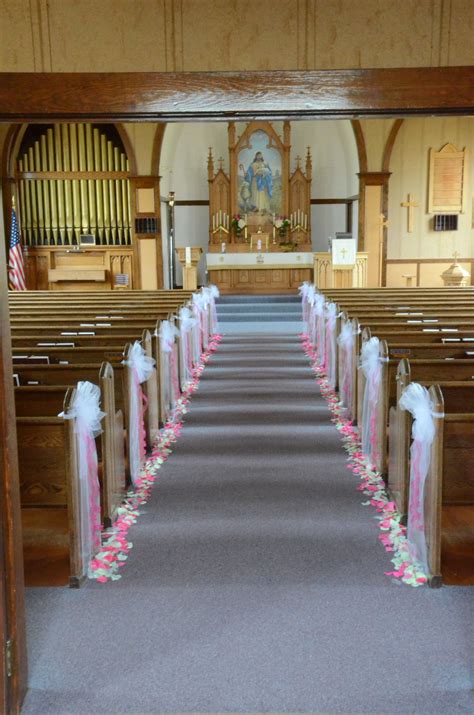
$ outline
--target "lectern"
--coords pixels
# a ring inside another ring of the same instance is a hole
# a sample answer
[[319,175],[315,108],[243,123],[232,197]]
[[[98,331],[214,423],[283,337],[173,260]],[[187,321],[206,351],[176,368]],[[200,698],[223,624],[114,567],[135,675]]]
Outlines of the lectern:
[[368,254],[363,252],[356,252],[355,239],[335,239],[332,244],[332,253],[320,252],[314,254],[314,280],[317,287],[321,289],[328,288],[338,288],[367,287],[367,274]]
[[183,248],[177,248],[176,251],[179,260],[182,267],[183,277],[183,290],[197,290],[197,269],[203,250],[199,247],[185,247]]

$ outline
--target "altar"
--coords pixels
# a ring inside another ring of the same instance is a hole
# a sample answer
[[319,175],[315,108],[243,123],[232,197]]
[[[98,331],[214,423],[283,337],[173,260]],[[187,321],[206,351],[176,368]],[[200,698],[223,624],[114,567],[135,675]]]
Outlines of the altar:
[[217,285],[222,293],[237,293],[262,294],[292,292],[293,294],[304,281],[313,281],[313,252],[294,252],[290,253],[278,251],[265,253],[246,252],[212,253],[207,253],[207,266],[209,282]]
[[206,257],[208,278],[222,293],[244,293],[255,294],[295,292],[303,281],[313,281],[313,255],[311,233],[311,198],[312,160],[309,147],[304,161],[297,155],[291,168],[291,151],[290,122],[284,122],[281,137],[270,122],[254,121],[247,124],[238,137],[236,123],[230,122],[228,126],[229,153],[228,172],[223,158],[218,159],[216,169],[211,148],[208,159],[209,206],[209,243]]

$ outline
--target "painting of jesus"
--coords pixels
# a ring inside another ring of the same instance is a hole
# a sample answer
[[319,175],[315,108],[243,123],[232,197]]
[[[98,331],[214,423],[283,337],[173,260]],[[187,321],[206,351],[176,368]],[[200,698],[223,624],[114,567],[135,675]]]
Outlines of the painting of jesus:
[[269,146],[269,138],[264,131],[259,130],[250,136],[249,145],[240,151],[238,159],[239,163],[238,184],[238,200],[239,210],[244,213],[256,213],[260,215],[281,213],[282,194],[281,173],[281,156],[277,149]]

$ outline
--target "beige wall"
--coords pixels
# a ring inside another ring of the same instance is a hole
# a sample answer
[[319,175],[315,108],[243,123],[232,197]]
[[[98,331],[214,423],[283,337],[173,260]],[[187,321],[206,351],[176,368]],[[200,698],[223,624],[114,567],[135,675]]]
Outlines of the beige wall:
[[[390,168],[392,173],[389,186],[388,258],[450,258],[456,249],[463,257],[474,257],[473,199],[474,181],[474,118],[466,117],[406,119],[402,125],[394,146]],[[429,149],[432,147],[438,150],[447,142],[451,142],[461,149],[467,147],[470,151],[467,190],[466,212],[459,215],[459,230],[451,232],[436,232],[432,230],[432,215],[428,214],[428,185]],[[414,229],[412,233],[407,233],[407,209],[400,206],[401,202],[405,201],[409,192],[413,199],[421,205],[414,210]]]
[[250,5],[246,0],[0,0],[0,71],[134,71],[345,68],[372,67],[436,66],[474,64],[474,2],[470,0],[302,0],[264,0]]

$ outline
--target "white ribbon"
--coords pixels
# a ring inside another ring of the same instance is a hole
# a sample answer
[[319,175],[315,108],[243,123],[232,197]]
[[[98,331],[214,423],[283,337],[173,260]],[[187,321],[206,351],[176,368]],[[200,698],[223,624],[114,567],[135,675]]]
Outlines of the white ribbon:
[[[342,360],[340,362],[342,365],[339,388],[340,399],[345,407],[350,409],[352,405],[353,393],[353,362],[354,340],[355,334],[351,320],[346,320],[343,324],[337,340],[341,351]],[[350,418],[354,417],[351,413]]]
[[147,356],[139,341],[135,341],[130,350],[127,360],[122,362],[131,369],[130,392],[129,447],[129,463],[132,482],[135,486],[146,451],[145,446],[144,397],[141,384],[149,379],[154,369],[155,360]]
[[166,412],[165,418],[171,417],[176,405],[176,401],[179,397],[179,373],[176,346],[176,338],[179,334],[179,332],[174,324],[168,320],[163,320],[160,325],[159,334],[160,341],[162,382],[161,384],[163,405],[164,405]]
[[335,303],[331,302],[326,304],[325,313],[326,330],[325,337],[326,346],[325,347],[325,367],[327,376],[330,386],[334,389],[336,382],[336,327],[337,307]]
[[179,312],[179,320],[181,339],[182,359],[184,371],[184,384],[188,383],[192,380],[193,362],[192,332],[198,322],[193,316],[191,310],[187,307],[182,307]]
[[159,330],[160,346],[160,351],[167,353],[172,352],[175,341],[176,336],[180,334],[177,329],[169,320],[162,320],[160,326]]
[[304,333],[308,332],[308,324],[309,308],[309,304],[307,298],[310,285],[309,281],[305,281],[298,289],[302,300],[302,318],[304,326]]
[[362,345],[360,362],[360,366],[366,378],[363,400],[361,437],[362,446],[362,450],[364,454],[368,459],[371,466],[376,466],[380,457],[378,453],[378,437],[377,410],[382,367],[379,355],[379,339],[376,337],[372,337]]
[[426,540],[424,517],[424,502],[425,484],[429,471],[431,455],[431,448],[435,433],[435,424],[433,416],[433,405],[427,389],[417,383],[410,383],[403,392],[399,402],[400,409],[409,411],[413,415],[412,436],[413,440],[410,450],[410,479],[408,512],[407,537],[411,555],[420,562],[426,573],[428,573],[428,552]]
[[102,432],[101,421],[106,414],[100,410],[100,390],[98,386],[87,381],[82,381],[77,384],[74,401],[68,413],[60,413],[60,417],[74,420],[78,458],[79,484],[80,538],[81,559],[85,571],[91,559],[98,550],[101,542],[101,522],[100,489],[98,477],[98,463],[95,437]]
[[320,366],[324,366],[325,360],[325,325],[324,314],[325,298],[321,293],[315,292],[314,297],[314,304],[313,308],[314,316],[314,340],[313,344],[316,350],[317,361]]
[[215,285],[211,284],[207,287],[203,287],[202,291],[208,303],[209,308],[210,312],[210,332],[213,336],[218,333],[218,326],[217,313],[215,301],[220,295],[219,289]]
[[199,362],[202,351],[206,349],[208,345],[209,331],[209,318],[208,314],[209,298],[207,295],[202,292],[200,293],[194,293],[192,297],[194,306],[195,305],[199,315],[200,329],[201,337],[200,335],[201,343],[198,361]]

